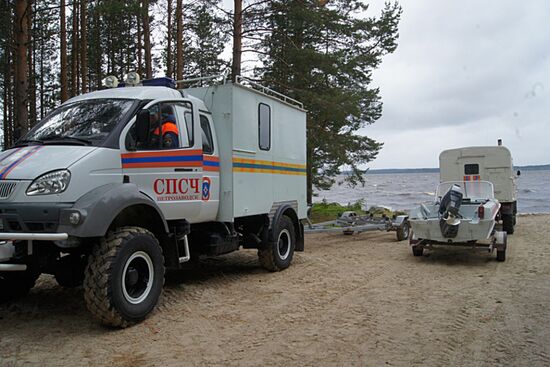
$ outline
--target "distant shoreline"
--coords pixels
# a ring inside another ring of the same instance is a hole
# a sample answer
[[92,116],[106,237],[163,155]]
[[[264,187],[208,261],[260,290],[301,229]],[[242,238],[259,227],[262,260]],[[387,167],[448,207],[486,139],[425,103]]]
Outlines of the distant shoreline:
[[[439,173],[439,168],[413,168],[411,169],[369,169],[365,174],[385,174],[406,173]],[[550,170],[550,164],[545,165],[538,165],[516,166],[514,168],[515,170],[526,171],[535,171]],[[344,175],[347,172],[343,172]]]

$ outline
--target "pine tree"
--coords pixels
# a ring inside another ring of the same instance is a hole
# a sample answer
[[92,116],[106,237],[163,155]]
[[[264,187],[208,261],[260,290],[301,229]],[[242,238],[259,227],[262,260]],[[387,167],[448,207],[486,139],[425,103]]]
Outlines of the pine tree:
[[359,130],[374,122],[381,116],[382,106],[378,89],[371,87],[372,71],[380,64],[382,56],[395,50],[397,45],[397,27],[402,9],[396,4],[387,4],[379,18],[359,16],[367,12],[367,8],[360,0],[333,0],[324,6],[317,1],[293,0],[275,0],[271,2],[267,26],[272,32],[264,41],[266,55],[262,59],[264,66],[258,69],[257,73],[267,84],[303,102],[308,112],[307,128],[308,132],[307,160],[308,168],[308,199],[311,203],[312,188],[329,189],[343,166],[350,170],[347,180],[352,184],[362,183],[364,171],[360,168],[377,156],[382,144],[366,136],[356,134]]
[[222,16],[214,10],[218,5],[218,1],[203,1],[203,2],[190,7],[188,11],[189,17],[188,27],[185,34],[187,55],[187,62],[185,68],[185,74],[190,77],[201,77],[220,74],[226,65],[225,61],[221,59],[221,55],[228,40],[228,24],[224,20]]
[[15,79],[16,93],[15,91],[17,129],[19,134],[25,133],[29,129],[28,112],[28,54],[27,56],[29,39],[28,26],[28,14],[30,3],[26,0],[17,0],[15,7],[15,14],[14,31],[16,43],[16,72]]
[[61,94],[61,103],[65,102],[68,98],[67,70],[67,45],[66,22],[66,4],[65,0],[61,0],[60,3],[60,72]]
[[176,80],[182,80],[183,76],[184,62],[183,57],[183,9],[182,0],[177,0],[176,11]]

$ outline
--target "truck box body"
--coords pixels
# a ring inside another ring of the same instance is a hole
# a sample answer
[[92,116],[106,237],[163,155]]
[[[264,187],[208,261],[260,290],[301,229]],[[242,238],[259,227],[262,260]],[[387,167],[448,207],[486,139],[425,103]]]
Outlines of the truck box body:
[[494,186],[495,198],[502,203],[516,201],[516,180],[511,153],[505,146],[489,146],[485,147],[470,147],[446,150],[441,153],[439,158],[440,164],[440,182],[453,181],[465,181],[476,180],[492,182]]
[[[268,213],[272,214],[281,203],[289,203],[294,208],[300,219],[307,218],[306,189],[306,113],[303,109],[253,89],[237,84],[229,84],[185,89],[183,93],[201,99],[211,113],[217,135],[220,157],[220,179],[221,185],[218,215],[216,220],[222,222],[232,222],[235,218]],[[269,141],[269,149],[260,149],[260,134],[264,134],[269,132],[269,139],[264,135],[264,142]],[[260,113],[264,123],[260,130]]]

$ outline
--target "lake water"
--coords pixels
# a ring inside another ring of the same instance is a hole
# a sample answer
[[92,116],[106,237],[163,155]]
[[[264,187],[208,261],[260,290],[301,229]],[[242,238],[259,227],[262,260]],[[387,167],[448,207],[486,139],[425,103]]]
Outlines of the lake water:
[[[319,202],[325,199],[329,202],[337,202],[344,205],[363,199],[367,208],[373,206],[386,206],[395,210],[400,209],[407,210],[413,208],[423,202],[432,200],[434,192],[439,181],[439,173],[415,173],[385,174],[367,173],[365,176],[366,182],[364,187],[358,186],[352,189],[346,184],[335,184],[329,191],[315,191],[319,195],[313,198],[314,202]],[[518,180],[518,213],[550,213],[550,170],[534,171],[523,170]],[[342,181],[344,177],[339,177],[337,181]]]

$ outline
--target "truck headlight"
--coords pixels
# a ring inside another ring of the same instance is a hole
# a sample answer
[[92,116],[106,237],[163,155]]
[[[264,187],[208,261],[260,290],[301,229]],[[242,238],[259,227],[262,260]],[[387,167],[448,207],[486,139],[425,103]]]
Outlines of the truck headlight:
[[56,194],[64,192],[68,186],[70,179],[71,175],[68,170],[60,170],[47,173],[34,180],[31,185],[27,188],[26,194],[30,196]]

